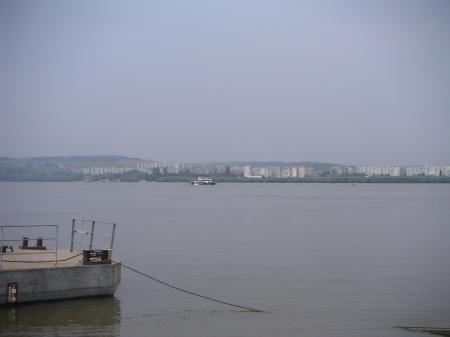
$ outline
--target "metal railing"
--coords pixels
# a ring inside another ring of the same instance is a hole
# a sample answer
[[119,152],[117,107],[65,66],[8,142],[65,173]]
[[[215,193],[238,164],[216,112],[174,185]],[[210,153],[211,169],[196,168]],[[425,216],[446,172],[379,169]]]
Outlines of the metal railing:
[[[113,247],[116,227],[116,223],[105,222],[101,221],[74,218],[72,221],[71,242],[70,251],[73,252],[74,244],[79,244],[82,246],[88,246],[90,251],[94,248],[101,249],[107,249],[112,251]],[[96,225],[99,224],[111,226],[111,234],[106,233],[96,232]],[[106,246],[97,244],[96,237],[102,237],[107,239],[108,243]],[[89,236],[89,243],[79,240],[77,240],[76,235]],[[88,225],[89,230],[84,229],[85,225]],[[82,227],[78,227],[79,224]]]
[[43,238],[41,237],[31,238],[27,237],[26,240],[38,240],[55,241],[55,249],[53,250],[41,249],[43,250],[33,250],[33,254],[54,254],[54,262],[56,267],[58,260],[58,247],[59,225],[20,225],[18,226],[0,226],[0,270],[4,269],[3,268],[4,255],[9,256],[26,255],[31,253],[29,252],[13,252],[15,251],[8,252],[4,251],[5,243],[7,248],[9,243],[15,243],[23,241],[24,237],[22,239],[14,238],[6,238],[5,236],[8,231],[14,229],[39,228],[39,227],[54,228],[55,232],[55,236]]

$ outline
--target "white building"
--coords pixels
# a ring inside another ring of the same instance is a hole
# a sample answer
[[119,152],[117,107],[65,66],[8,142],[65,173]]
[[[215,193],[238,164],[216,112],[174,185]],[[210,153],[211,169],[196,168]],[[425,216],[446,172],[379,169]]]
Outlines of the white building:
[[244,175],[244,177],[248,177],[247,178],[252,176],[252,169],[251,165],[247,165],[245,166],[244,167],[244,171],[243,169]]
[[384,165],[363,165],[357,167],[357,173],[366,174],[364,175],[371,176],[378,176],[382,175],[395,176],[400,176],[400,166]]
[[251,178],[273,177],[278,178],[287,178],[291,177],[298,178],[303,178],[307,173],[307,168],[304,166],[284,166],[262,167],[252,167],[251,165],[247,165],[243,167],[244,177]]
[[135,168],[124,167],[126,168],[118,167],[90,167],[92,168],[87,168],[83,169],[83,173],[86,174],[94,175],[115,174],[119,174],[127,172],[134,169]]
[[290,176],[293,177],[298,177],[298,167],[293,166],[295,167],[290,167]]
[[306,173],[306,168],[303,166],[290,166],[289,169],[290,169],[290,173],[289,177],[297,178],[301,178],[305,177]]
[[286,177],[290,177],[291,175],[291,168],[289,167],[282,167],[281,170],[281,177],[286,178]]
[[260,172],[263,177],[271,177],[272,175],[272,168],[268,167],[265,167],[261,168]]
[[434,176],[450,176],[450,165],[424,165],[422,166],[414,166],[408,167],[406,168],[406,172],[407,176],[415,176],[419,175]]

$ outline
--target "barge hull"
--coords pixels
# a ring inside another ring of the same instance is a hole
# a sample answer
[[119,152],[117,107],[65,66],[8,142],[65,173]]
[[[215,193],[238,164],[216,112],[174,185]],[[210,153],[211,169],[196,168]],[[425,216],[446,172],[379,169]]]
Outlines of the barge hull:
[[[120,263],[113,263],[111,264],[81,265],[52,268],[17,269],[5,270],[0,270],[0,304],[13,303],[17,303],[63,299],[91,296],[112,295],[114,294],[120,282],[121,276],[121,267]],[[7,286],[12,284],[15,288],[13,301],[8,294],[10,292]]]

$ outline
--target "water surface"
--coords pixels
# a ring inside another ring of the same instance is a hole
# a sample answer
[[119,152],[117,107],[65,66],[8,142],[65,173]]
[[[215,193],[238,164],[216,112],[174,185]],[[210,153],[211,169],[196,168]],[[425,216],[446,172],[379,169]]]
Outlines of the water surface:
[[0,310],[0,334],[6,336],[34,336],[47,335],[70,336],[224,336],[249,337],[296,336],[349,337],[416,336],[421,334],[397,329],[391,325],[429,326],[450,326],[450,185],[388,184],[224,184],[196,187],[178,183],[0,183],[0,220],[3,225],[61,224],[61,242],[68,246],[71,218],[79,217],[118,222],[114,255],[117,259],[179,286],[243,305],[268,310],[267,314],[244,312],[171,290],[124,269],[120,287],[115,297],[33,304]]

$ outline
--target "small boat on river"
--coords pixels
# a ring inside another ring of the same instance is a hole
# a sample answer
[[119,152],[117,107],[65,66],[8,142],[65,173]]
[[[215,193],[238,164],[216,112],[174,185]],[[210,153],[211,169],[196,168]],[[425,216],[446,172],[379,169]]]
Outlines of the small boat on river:
[[191,185],[197,186],[202,185],[215,185],[216,183],[214,179],[210,177],[199,177],[195,180],[191,181]]

